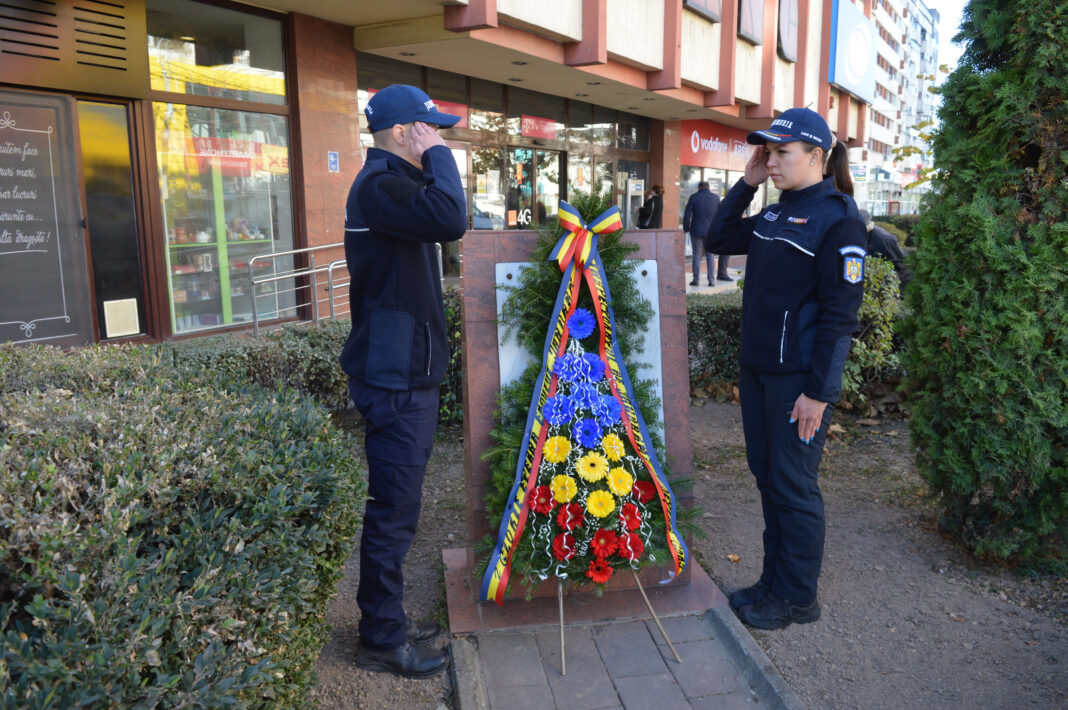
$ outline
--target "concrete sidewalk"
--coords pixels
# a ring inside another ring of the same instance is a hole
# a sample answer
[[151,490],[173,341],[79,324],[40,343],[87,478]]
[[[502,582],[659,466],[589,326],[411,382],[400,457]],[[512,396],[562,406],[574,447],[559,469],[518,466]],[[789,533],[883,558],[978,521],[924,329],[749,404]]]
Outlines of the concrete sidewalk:
[[446,586],[450,617],[453,685],[460,710],[595,710],[617,708],[632,710],[686,710],[700,708],[728,710],[747,707],[800,710],[802,704],[730,609],[724,596],[700,567],[693,565],[689,584],[647,589],[648,596],[682,662],[676,661],[637,590],[568,595],[564,600],[566,673],[562,672],[558,602],[555,597],[506,600],[504,608],[491,603],[473,604],[465,575],[462,550],[445,550]]

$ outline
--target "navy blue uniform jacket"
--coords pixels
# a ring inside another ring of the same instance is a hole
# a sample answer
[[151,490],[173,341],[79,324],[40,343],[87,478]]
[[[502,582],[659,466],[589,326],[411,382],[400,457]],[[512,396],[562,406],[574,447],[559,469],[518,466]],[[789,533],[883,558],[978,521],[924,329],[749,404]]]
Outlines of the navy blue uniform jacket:
[[712,193],[710,189],[700,189],[689,197],[684,212],[683,227],[684,231],[689,232],[692,236],[702,240],[708,235],[709,229],[720,203],[721,198],[717,195]]
[[344,371],[356,382],[391,390],[423,389],[441,384],[449,358],[436,243],[461,239],[466,229],[466,199],[454,159],[448,147],[434,146],[423,153],[421,170],[400,157],[382,149],[368,148],[366,162],[352,185],[346,205],[345,254],[351,279],[350,296],[352,327],[340,358]]
[[852,198],[835,190],[832,177],[802,190],[783,192],[779,203],[768,207],[752,218],[741,217],[757,190],[739,179],[722,202],[704,245],[708,252],[723,254],[748,254],[744,274],[741,365],[758,373],[809,373],[803,393],[816,400],[833,403],[840,399],[842,374],[852,335],[859,326],[857,314],[863,295],[863,274],[867,232]]

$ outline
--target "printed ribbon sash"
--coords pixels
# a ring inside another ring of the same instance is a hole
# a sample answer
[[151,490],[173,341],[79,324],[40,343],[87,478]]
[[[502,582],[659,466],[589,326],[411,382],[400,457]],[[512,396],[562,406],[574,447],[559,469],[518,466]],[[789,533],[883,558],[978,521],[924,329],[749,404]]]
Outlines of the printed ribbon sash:
[[657,460],[641,413],[631,402],[633,389],[614,336],[615,326],[610,293],[596,246],[598,233],[608,234],[623,228],[617,206],[605,211],[587,225],[574,207],[561,200],[558,219],[566,231],[552,251],[548,259],[556,260],[564,273],[554,308],[553,325],[547,334],[542,359],[543,364],[533,394],[515,478],[500,526],[496,546],[484,576],[480,597],[484,601],[493,600],[501,605],[509,581],[512,556],[525,528],[548,429],[544,420],[543,407],[547,399],[556,393],[559,378],[553,373],[555,360],[565,352],[568,339],[568,320],[575,310],[582,279],[586,281],[592,295],[599,334],[599,355],[608,365],[606,376],[611,392],[622,407],[624,427],[631,445],[648,471],[656,488],[665,518],[669,547],[674,563],[674,575],[682,571],[688,558],[688,551],[676,527],[675,500]]

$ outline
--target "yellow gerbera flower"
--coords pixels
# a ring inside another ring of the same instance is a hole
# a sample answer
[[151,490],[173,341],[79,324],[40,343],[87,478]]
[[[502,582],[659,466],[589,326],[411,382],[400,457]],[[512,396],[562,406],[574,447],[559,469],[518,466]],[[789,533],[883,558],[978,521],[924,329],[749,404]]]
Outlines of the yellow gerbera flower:
[[551,482],[550,487],[555,500],[559,503],[565,503],[571,501],[577,493],[577,485],[575,481],[572,477],[562,474],[554,477]]
[[561,436],[552,436],[545,443],[543,451],[543,455],[548,462],[555,464],[565,461],[570,453],[571,447],[569,440]]
[[613,512],[615,508],[615,500],[611,494],[603,490],[597,490],[589,494],[586,503],[587,512],[598,518],[604,518]]
[[588,482],[595,482],[601,480],[607,474],[609,467],[608,461],[604,456],[599,453],[591,451],[581,457],[578,461],[576,468],[577,472],[582,479]]
[[615,467],[610,470],[607,475],[607,482],[610,490],[615,494],[619,496],[627,495],[631,492],[633,484],[633,477],[628,471],[621,467]]
[[614,462],[618,462],[623,456],[625,452],[623,441],[614,433],[608,433],[602,440],[602,447],[608,459]]

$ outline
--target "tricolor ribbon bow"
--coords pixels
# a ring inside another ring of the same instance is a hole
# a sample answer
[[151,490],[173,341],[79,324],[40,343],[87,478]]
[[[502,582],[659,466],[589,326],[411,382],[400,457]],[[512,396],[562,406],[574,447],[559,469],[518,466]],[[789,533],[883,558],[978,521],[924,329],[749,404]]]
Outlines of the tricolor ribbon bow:
[[554,248],[548,259],[558,261],[561,271],[566,270],[568,264],[574,261],[581,270],[594,248],[597,234],[602,233],[608,234],[623,228],[618,207],[614,206],[594,218],[590,224],[584,223],[578,211],[565,201],[560,201],[558,217],[560,223],[566,231]]

